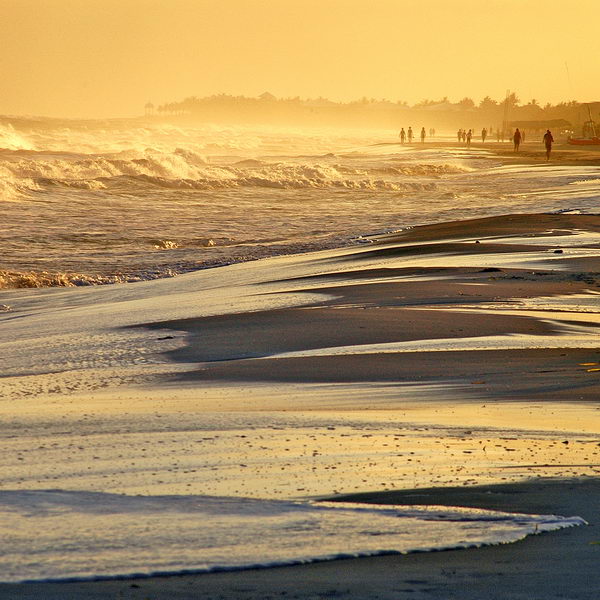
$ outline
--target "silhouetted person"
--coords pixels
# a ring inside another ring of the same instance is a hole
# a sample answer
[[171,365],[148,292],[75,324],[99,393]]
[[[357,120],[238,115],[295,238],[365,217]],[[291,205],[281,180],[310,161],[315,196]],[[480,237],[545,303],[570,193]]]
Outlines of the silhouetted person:
[[471,143],[472,134],[472,130],[470,128],[466,134],[466,143],[467,147],[470,147]]
[[422,129],[420,133],[421,143],[423,143],[425,142],[426,132],[424,127],[422,127]]
[[462,129],[459,129],[457,133],[457,137],[459,144],[462,140],[462,136],[463,132]]
[[545,146],[546,152],[546,160],[548,161],[550,157],[550,155],[552,148],[552,144],[554,141],[554,139],[549,129],[548,129],[544,135],[543,137],[543,141]]
[[482,143],[484,143],[487,136],[487,132],[486,128],[483,128],[481,133]]
[[406,137],[406,133],[404,129],[405,128],[402,128],[399,135],[400,136],[401,144],[404,144],[405,142]]
[[521,134],[518,128],[517,128],[513,136],[514,150],[516,153],[519,149],[519,148],[522,138]]
[[525,143],[525,132],[523,129],[521,132],[521,143]]
[[413,136],[413,132],[411,127],[409,125],[408,132],[408,142],[411,143],[412,143]]

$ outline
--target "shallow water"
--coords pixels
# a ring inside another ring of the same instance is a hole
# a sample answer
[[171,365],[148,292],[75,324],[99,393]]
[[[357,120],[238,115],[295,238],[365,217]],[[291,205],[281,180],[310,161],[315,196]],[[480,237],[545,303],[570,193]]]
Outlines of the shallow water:
[[168,496],[136,497],[96,493],[47,491],[0,492],[0,522],[11,526],[0,525],[3,542],[0,552],[1,581],[93,579],[122,575],[132,577],[161,573],[204,572],[302,563],[334,558],[420,551],[511,542],[530,534],[584,524],[583,519],[512,514],[472,509],[437,507],[385,507],[327,503],[318,504],[206,496]]

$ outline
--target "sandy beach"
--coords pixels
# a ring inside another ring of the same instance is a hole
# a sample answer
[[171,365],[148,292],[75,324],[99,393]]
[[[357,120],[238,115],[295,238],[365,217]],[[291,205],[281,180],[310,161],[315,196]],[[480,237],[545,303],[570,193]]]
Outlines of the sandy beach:
[[[123,449],[137,443],[133,437],[117,441],[133,420],[149,441],[159,415],[163,434],[148,445],[175,454],[179,448],[171,433],[192,429],[210,414],[235,419],[296,420],[305,427],[277,434],[249,426],[240,440],[224,434],[213,443],[236,453],[245,468],[243,485],[248,496],[306,499],[330,499],[369,504],[464,506],[519,513],[583,517],[589,525],[535,535],[511,544],[457,550],[341,560],[296,566],[199,575],[66,583],[0,584],[1,599],[261,599],[273,598],[424,599],[597,599],[600,586],[600,347],[598,343],[600,268],[600,215],[564,214],[517,214],[422,226],[377,238],[364,245],[262,261],[205,272],[199,280],[197,298],[227,297],[228,302],[197,318],[154,318],[122,327],[134,335],[151,335],[163,361],[156,382],[68,394],[41,394],[35,407],[4,405],[0,410],[4,421],[37,439],[76,426],[85,430],[87,416],[101,416],[112,441],[110,490],[126,494],[199,492],[224,495],[240,488],[240,477],[224,470],[218,481],[164,471],[160,484],[118,476]],[[56,472],[51,482],[35,476],[33,466],[29,478],[11,479],[15,486],[68,489],[69,474]],[[270,458],[290,452],[287,475],[279,473],[279,462],[264,466],[255,462],[259,451]],[[93,473],[78,484],[103,490],[101,476]],[[324,462],[310,462],[307,449],[309,434]],[[43,444],[30,457],[52,460]],[[6,438],[3,452],[14,452],[19,442]],[[232,272],[228,286],[211,282]],[[12,474],[19,468],[10,463],[6,472]]]
[[283,598],[313,599],[332,598],[365,599],[472,599],[489,598],[495,600],[535,598],[596,600],[600,578],[597,566],[600,559],[598,496],[600,489],[597,479],[584,480],[560,480],[463,488],[435,488],[365,495],[351,498],[360,502],[425,503],[487,507],[512,511],[577,513],[585,515],[591,525],[527,538],[517,543],[476,549],[343,560],[299,566],[194,576],[163,577],[146,579],[81,583],[0,585],[0,598],[95,599],[116,598],[139,599],[184,599],[195,598],[255,600]]
[[0,600],[600,600],[600,132],[598,0],[428,0],[145,0],[0,0],[3,84],[0,110]]
[[[476,137],[469,148],[476,151],[485,150],[500,158],[503,164],[516,164],[525,165],[546,164],[556,166],[578,165],[583,166],[597,166],[600,161],[600,153],[597,146],[578,146],[569,144],[565,139],[557,139],[552,147],[551,159],[547,161],[542,140],[543,132],[528,134],[527,141],[521,144],[518,151],[514,151],[513,145],[510,141],[500,142],[488,139],[484,144]],[[430,139],[419,149],[426,149],[426,147],[434,147],[441,148],[448,147],[449,143]],[[465,148],[465,143],[460,143],[453,141],[452,145],[456,147]],[[418,144],[414,145],[419,148]]]

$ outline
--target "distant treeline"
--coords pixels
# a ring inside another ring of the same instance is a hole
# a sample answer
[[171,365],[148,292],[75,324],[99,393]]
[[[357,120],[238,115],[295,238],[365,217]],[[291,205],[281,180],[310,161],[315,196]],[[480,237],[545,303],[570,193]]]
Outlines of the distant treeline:
[[246,123],[266,122],[275,124],[326,125],[397,128],[408,126],[445,129],[450,128],[474,128],[491,127],[495,130],[504,126],[508,128],[521,123],[529,129],[543,129],[547,122],[555,127],[579,129],[588,118],[588,107],[594,119],[600,116],[600,101],[586,104],[575,101],[561,102],[555,105],[548,103],[542,106],[535,98],[523,104],[514,93],[499,101],[487,96],[478,103],[467,97],[453,104],[446,97],[439,100],[424,100],[411,106],[402,101],[395,102],[365,97],[359,100],[348,102],[334,102],[321,97],[315,99],[287,98],[278,98],[267,92],[256,98],[220,94],[201,98],[193,96],[182,101],[163,104],[156,107],[149,102],[146,106],[146,114],[157,116],[176,116],[195,120]]

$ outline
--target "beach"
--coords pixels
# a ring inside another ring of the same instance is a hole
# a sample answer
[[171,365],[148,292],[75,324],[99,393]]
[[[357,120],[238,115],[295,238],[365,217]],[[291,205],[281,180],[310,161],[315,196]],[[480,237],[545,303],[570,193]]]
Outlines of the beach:
[[[104,580],[54,582],[60,575],[21,577],[48,582],[0,583],[0,598],[437,598],[596,598],[599,586],[600,352],[597,333],[600,322],[600,216],[574,208],[557,212],[522,211],[435,222],[371,236],[349,246],[280,256],[188,273],[174,278],[98,287],[4,291],[7,370],[2,382],[2,490],[16,494],[46,490],[135,496],[243,498],[397,506],[454,506],[528,515],[576,516],[588,522],[531,535],[510,543],[474,542],[484,547],[425,552],[381,547],[396,554],[343,559],[343,537],[338,560],[319,561],[317,537],[312,563],[220,572],[154,576],[125,569]],[[525,168],[538,156],[493,154],[484,160]],[[591,168],[587,176],[593,182],[595,157],[567,154],[560,166]]]
[[[160,577],[147,579],[79,583],[4,585],[0,587],[1,598],[42,598],[52,599],[79,598],[183,599],[200,597],[213,599],[316,598],[383,599],[401,598],[436,599],[459,598],[472,599],[487,598],[494,599],[549,598],[596,599],[599,581],[597,566],[599,557],[597,496],[599,491],[598,480],[576,481],[558,481],[549,482],[526,482],[522,484],[489,486],[484,488],[436,488],[432,490],[417,490],[421,500],[434,503],[487,505],[513,511],[543,511],[585,514],[590,520],[590,525],[539,536],[531,536],[518,543],[474,549],[342,560],[298,566],[195,576]],[[360,501],[392,502],[415,502],[414,491],[361,496]]]

